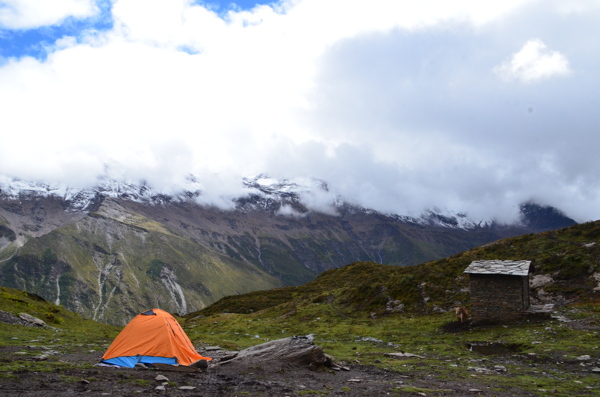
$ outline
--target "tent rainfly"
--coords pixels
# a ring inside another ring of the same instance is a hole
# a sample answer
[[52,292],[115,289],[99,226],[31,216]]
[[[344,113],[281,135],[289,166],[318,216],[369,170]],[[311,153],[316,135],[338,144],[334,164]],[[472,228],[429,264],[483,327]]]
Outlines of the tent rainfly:
[[172,315],[160,309],[153,309],[144,312],[134,317],[115,339],[103,356],[100,363],[132,368],[138,363],[148,364],[159,363],[174,365],[190,365],[203,359],[208,361],[212,359],[204,357],[197,353],[189,338]]

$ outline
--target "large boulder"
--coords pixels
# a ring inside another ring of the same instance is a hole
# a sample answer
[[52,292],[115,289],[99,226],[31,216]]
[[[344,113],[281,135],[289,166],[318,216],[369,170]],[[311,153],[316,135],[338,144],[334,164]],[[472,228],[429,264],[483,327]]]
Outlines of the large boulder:
[[314,340],[311,334],[307,336],[295,336],[267,342],[263,344],[251,347],[224,358],[220,360],[220,365],[236,362],[251,360],[253,361],[276,362],[284,363],[299,366],[320,367],[318,366],[336,367],[331,357],[325,354],[321,347],[314,345]]

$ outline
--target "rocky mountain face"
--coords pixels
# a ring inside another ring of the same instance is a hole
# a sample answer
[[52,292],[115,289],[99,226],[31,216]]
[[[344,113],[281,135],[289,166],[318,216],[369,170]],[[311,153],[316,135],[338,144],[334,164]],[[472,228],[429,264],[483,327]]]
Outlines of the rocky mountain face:
[[[224,296],[287,285],[298,285],[311,280],[325,270],[364,260],[393,265],[411,265],[445,257],[505,237],[542,231],[570,225],[575,222],[553,209],[530,204],[523,205],[523,221],[514,225],[499,225],[492,222],[473,222],[463,215],[430,212],[418,218],[382,213],[349,204],[340,199],[326,212],[311,211],[302,200],[302,191],[308,187],[261,177],[246,180],[247,193],[233,200],[235,208],[225,210],[197,203],[202,194],[191,177],[188,191],[168,195],[155,192],[149,186],[104,181],[95,188],[79,190],[16,181],[0,182],[0,283],[6,286],[27,290],[93,319],[115,324],[123,324],[135,314],[152,306],[183,314],[203,308]],[[314,180],[313,189],[327,190],[326,184]]]

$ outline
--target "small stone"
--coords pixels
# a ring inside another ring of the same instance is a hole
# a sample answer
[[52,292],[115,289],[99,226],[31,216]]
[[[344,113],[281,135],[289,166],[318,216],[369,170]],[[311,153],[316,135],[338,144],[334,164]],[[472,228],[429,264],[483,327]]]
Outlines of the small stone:
[[425,357],[411,353],[405,353],[399,352],[401,353],[385,353],[384,355],[389,357],[400,358],[425,358]]
[[591,372],[593,373],[600,374],[600,368],[596,367],[592,369]]
[[165,386],[161,385],[160,386],[156,386],[155,389],[156,390],[160,391],[164,391],[166,390]]
[[80,383],[81,382],[83,384],[90,384],[90,381],[89,381],[85,379],[81,379]]
[[168,381],[169,379],[163,375],[157,375],[155,378],[156,381]]
[[181,386],[177,388],[180,390],[194,390],[197,388],[194,386]]
[[482,392],[482,390],[473,388],[468,390],[470,391],[468,392],[479,393],[477,392]]
[[192,364],[191,365],[191,366],[202,369],[207,369],[208,367],[208,362],[206,359],[202,359]]
[[355,378],[350,378],[352,379],[348,379],[347,382],[359,383],[363,380]]
[[507,368],[505,366],[497,365],[494,367],[495,371],[500,372],[507,372]]
[[582,361],[589,361],[591,359],[590,355],[583,355],[578,357],[577,356],[577,360]]

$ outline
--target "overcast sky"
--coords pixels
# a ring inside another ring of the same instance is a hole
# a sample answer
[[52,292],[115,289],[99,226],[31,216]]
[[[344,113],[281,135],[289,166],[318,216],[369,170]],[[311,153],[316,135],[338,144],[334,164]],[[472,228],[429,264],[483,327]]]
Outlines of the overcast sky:
[[411,215],[432,207],[466,212],[470,217],[508,219],[515,215],[519,203],[529,200],[557,207],[579,222],[600,219],[600,1],[368,0],[284,0],[274,3],[173,0],[0,0],[0,175],[81,186],[93,184],[103,172],[133,181],[143,179],[162,189],[175,189],[189,173],[198,176],[208,195],[229,197],[239,192],[241,177],[262,173],[291,179],[309,176],[326,180],[334,193],[379,210]]

